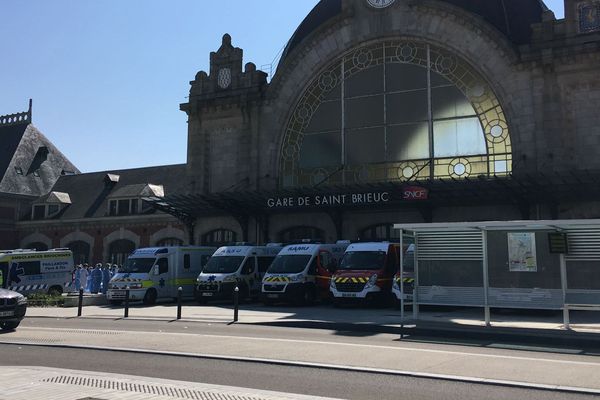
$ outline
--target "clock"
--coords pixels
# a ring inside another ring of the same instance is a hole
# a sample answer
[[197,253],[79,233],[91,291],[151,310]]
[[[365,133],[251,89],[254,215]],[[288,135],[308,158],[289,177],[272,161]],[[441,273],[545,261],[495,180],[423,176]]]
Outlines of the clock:
[[394,0],[367,0],[367,2],[370,6],[374,8],[381,9],[385,8],[391,5],[396,1]]

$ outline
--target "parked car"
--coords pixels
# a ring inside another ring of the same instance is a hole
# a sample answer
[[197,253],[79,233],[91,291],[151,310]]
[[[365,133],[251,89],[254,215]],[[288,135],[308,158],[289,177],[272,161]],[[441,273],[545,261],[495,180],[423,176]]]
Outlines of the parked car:
[[16,329],[26,314],[27,303],[27,299],[20,293],[4,289],[0,289],[0,330],[9,330]]

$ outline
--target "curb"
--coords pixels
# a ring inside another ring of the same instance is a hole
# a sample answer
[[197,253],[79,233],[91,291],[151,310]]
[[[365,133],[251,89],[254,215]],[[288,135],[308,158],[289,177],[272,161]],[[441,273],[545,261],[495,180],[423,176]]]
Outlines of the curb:
[[278,360],[274,359],[216,355],[141,349],[113,348],[108,347],[60,344],[40,344],[20,342],[6,342],[0,340],[0,344],[21,346],[92,350],[99,351],[107,351],[138,354],[145,354],[214,360],[242,362],[308,368],[312,368],[350,372],[408,377],[426,379],[434,379],[455,382],[508,387],[575,394],[600,395],[600,389],[584,388],[556,385],[540,384],[506,380],[497,380],[493,379],[429,373],[364,367],[358,367],[297,361]]

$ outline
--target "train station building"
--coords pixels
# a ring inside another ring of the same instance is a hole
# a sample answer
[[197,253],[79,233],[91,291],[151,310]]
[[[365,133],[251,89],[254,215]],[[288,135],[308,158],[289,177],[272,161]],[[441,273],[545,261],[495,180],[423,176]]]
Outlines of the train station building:
[[[87,261],[116,259],[133,247],[163,243],[221,244],[233,241],[268,242],[313,238],[330,242],[340,239],[395,239],[398,234],[393,224],[456,222],[460,221],[588,219],[600,217],[600,112],[600,3],[596,0],[565,0],[565,18],[558,21],[541,0],[321,0],[303,21],[288,42],[272,77],[243,58],[243,50],[235,46],[235,39],[225,33],[219,48],[210,55],[210,69],[193,76],[188,101],[179,106],[188,118],[187,164],[59,176],[52,188],[19,214],[16,225],[20,247],[35,242],[67,247],[78,241]],[[51,202],[60,203],[59,212],[49,213]],[[173,183],[174,174],[182,178]]]

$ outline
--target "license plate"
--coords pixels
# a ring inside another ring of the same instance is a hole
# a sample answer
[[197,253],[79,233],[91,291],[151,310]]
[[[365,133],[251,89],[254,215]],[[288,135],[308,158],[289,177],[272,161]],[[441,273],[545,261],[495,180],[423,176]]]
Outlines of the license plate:
[[273,298],[275,299],[279,297],[279,295],[277,294],[267,294],[267,298]]
[[0,312],[0,317],[5,317],[14,316],[14,311],[2,311],[4,312]]
[[357,297],[357,294],[355,293],[342,293],[342,297],[353,298]]
[[212,297],[213,295],[213,293],[205,292],[203,292],[202,295],[204,297]]
[[113,290],[112,293],[113,296],[124,296],[126,295],[126,291],[122,290]]

